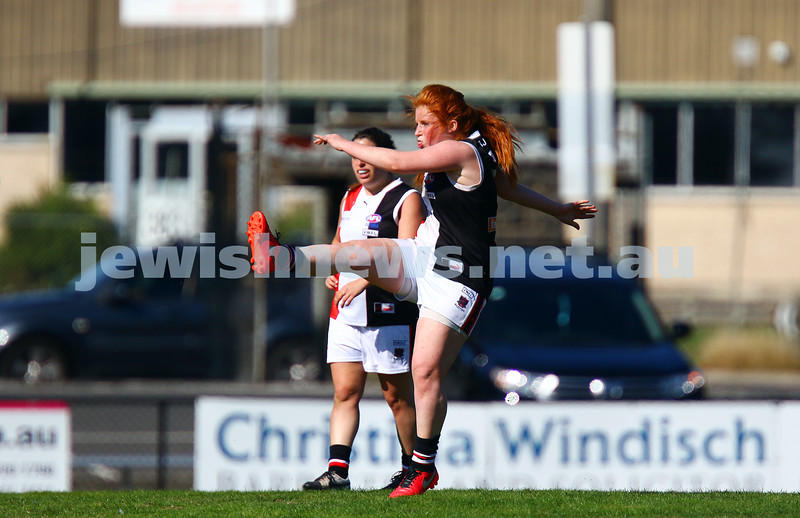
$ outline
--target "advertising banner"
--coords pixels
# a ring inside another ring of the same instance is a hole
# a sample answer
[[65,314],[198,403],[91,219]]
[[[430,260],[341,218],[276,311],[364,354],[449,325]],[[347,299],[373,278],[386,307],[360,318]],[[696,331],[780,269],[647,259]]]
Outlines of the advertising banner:
[[71,487],[71,437],[70,410],[64,402],[40,401],[33,402],[15,401],[1,401],[0,406],[0,492],[59,491],[69,491]]
[[[436,462],[442,488],[553,489],[680,491],[726,490],[757,491],[800,491],[800,449],[790,436],[800,423],[800,403],[748,402],[657,402],[521,403],[511,407],[502,403],[450,403]],[[310,400],[202,398],[196,402],[195,490],[293,490],[327,470],[330,402]],[[361,407],[361,421],[350,464],[350,478],[353,488],[366,489],[381,487],[400,466],[400,449],[390,411],[383,401],[363,401]]]

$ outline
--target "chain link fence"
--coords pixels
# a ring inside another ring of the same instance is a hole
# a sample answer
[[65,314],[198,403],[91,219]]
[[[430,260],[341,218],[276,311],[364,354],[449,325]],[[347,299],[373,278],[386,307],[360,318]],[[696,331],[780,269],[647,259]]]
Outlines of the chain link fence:
[[73,479],[73,490],[162,489],[191,489],[193,484],[194,398],[164,396],[131,399],[103,397],[74,399],[70,403],[72,417]]
[[[305,399],[331,400],[333,392],[331,383],[317,382],[294,384],[282,382],[254,383],[144,380],[71,382],[30,387],[16,382],[0,380],[0,402],[24,400],[30,402],[61,401],[68,406],[71,419],[72,491],[155,489],[190,490],[194,485],[195,401],[204,396],[244,398]],[[370,380],[365,391],[365,398],[382,399],[380,387],[376,380]]]

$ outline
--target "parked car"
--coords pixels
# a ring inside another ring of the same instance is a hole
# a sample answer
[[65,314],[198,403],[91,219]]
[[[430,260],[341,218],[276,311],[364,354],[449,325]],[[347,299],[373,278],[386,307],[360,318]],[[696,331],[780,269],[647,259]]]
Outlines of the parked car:
[[489,300],[472,334],[462,349],[446,383],[450,398],[474,400],[504,400],[511,405],[521,400],[605,400],[638,399],[677,400],[702,398],[705,379],[700,369],[689,361],[676,344],[676,340],[689,332],[690,328],[683,323],[665,327],[637,281],[621,277],[613,266],[607,265],[601,278],[597,271],[589,278],[576,278],[568,261],[558,278],[546,279],[535,276],[528,268],[523,278],[497,278]]
[[[147,277],[137,268],[133,277],[126,279],[111,278],[97,265],[95,285],[88,291],[78,291],[74,281],[59,289],[0,296],[0,377],[23,380],[29,383],[70,379],[162,378],[205,379],[234,379],[241,356],[251,341],[253,303],[252,292],[244,281],[202,278],[195,267],[187,279],[170,275]],[[267,377],[273,379],[307,379],[321,377],[324,371],[324,340],[310,322],[310,284],[305,281],[269,279],[267,314]]]

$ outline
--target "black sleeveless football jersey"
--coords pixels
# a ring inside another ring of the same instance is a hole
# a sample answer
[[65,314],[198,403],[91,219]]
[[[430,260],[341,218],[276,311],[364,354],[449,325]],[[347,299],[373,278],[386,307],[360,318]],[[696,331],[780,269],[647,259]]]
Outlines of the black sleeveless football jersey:
[[435,173],[425,173],[423,195],[431,213],[426,222],[426,231],[433,230],[436,234],[434,271],[463,284],[484,296],[488,296],[492,286],[490,267],[490,252],[495,243],[497,208],[497,193],[494,176],[497,167],[494,155],[485,138],[476,132],[464,141],[473,147],[480,162],[481,178],[477,185],[469,187],[454,183],[445,172]]

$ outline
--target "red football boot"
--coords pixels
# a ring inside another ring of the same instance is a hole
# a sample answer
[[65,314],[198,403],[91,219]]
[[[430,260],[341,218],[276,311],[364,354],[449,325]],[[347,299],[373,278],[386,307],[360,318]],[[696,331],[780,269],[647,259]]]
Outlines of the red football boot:
[[434,468],[433,472],[428,473],[412,469],[407,471],[404,478],[400,484],[389,496],[391,498],[404,496],[419,495],[430,489],[434,488],[438,482],[439,478],[438,473]]
[[258,274],[265,274],[274,272],[275,268],[275,257],[271,251],[276,247],[284,247],[289,253],[289,267],[293,266],[294,260],[294,250],[288,246],[281,245],[278,240],[272,233],[266,219],[265,215],[260,211],[255,211],[251,216],[248,222],[246,233],[251,250],[251,257],[252,269]]

